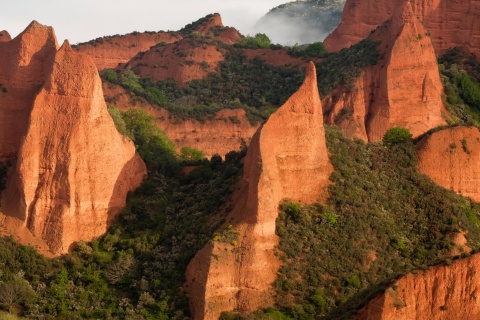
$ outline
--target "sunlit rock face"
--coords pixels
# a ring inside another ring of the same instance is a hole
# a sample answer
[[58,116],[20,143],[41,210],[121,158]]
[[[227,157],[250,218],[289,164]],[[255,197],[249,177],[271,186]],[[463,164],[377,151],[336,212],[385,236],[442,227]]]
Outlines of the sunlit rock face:
[[417,145],[418,163],[418,167],[421,172],[427,175],[438,184],[455,192],[471,198],[475,201],[480,201],[480,132],[478,128],[474,127],[455,127],[435,132],[423,138]]
[[479,297],[477,293],[480,289],[480,274],[477,270],[480,262],[480,254],[475,254],[470,257],[456,261],[450,265],[433,267],[426,270],[408,274],[398,280],[382,294],[371,300],[354,319],[361,320],[385,320],[408,319],[437,319],[441,320],[456,319],[480,319],[480,308]]
[[139,53],[149,50],[153,46],[159,43],[173,43],[183,38],[179,33],[169,32],[147,32],[139,33],[137,32],[124,35],[119,35],[101,38],[77,45],[73,48],[76,52],[88,55],[94,60],[95,64],[99,70],[103,70],[107,68],[115,68],[118,64],[127,62]]
[[23,243],[31,243],[39,246],[40,251],[55,255],[69,252],[76,241],[83,240],[88,241],[103,234],[114,217],[125,204],[127,192],[140,184],[146,173],[145,165],[136,152],[133,143],[118,133],[107,110],[97,69],[91,58],[75,53],[66,41],[59,50],[52,28],[33,22],[26,30],[13,40],[0,43],[0,79],[10,79],[3,82],[7,90],[0,101],[0,116],[5,124],[0,130],[0,135],[5,142],[1,144],[1,157],[15,163],[2,198],[2,217],[7,233],[13,234]]
[[280,264],[275,254],[275,248],[278,243],[278,237],[275,233],[275,222],[278,215],[278,207],[281,200],[286,198],[307,203],[316,202],[328,184],[328,177],[333,170],[329,160],[326,146],[322,115],[322,108],[317,87],[315,67],[312,62],[307,69],[307,76],[301,88],[260,127],[252,139],[244,164],[244,175],[235,198],[236,204],[227,220],[232,225],[226,229],[238,232],[237,244],[212,241],[194,257],[187,269],[185,287],[189,295],[191,309],[195,319],[217,319],[222,311],[233,310],[245,313],[273,304],[273,284]]
[[[457,47],[464,47],[480,60],[480,2],[476,0],[455,1],[445,0],[434,0],[428,1],[410,0],[415,15],[423,24],[428,31],[433,43],[436,53],[440,55],[450,48]],[[338,51],[358,42],[366,37],[376,28],[390,18],[395,11],[395,7],[398,1],[390,0],[347,0],[343,13],[341,22],[336,30],[325,39],[324,43],[329,51]]]
[[427,31],[413,13],[411,4],[407,1],[397,5],[394,16],[373,32],[367,39],[378,42],[379,59],[375,65],[366,69],[355,83],[352,90],[341,87],[336,89],[324,99],[324,106],[327,114],[326,123],[339,125],[347,135],[360,138],[367,141],[380,141],[387,130],[395,126],[409,129],[414,136],[418,136],[432,128],[446,123],[442,116],[444,108],[441,98],[443,88],[440,78],[435,53]]

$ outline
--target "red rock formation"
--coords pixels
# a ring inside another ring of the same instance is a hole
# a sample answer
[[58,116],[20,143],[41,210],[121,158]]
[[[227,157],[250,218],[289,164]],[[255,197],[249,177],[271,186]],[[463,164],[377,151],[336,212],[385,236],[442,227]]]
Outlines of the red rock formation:
[[324,100],[328,115],[325,122],[330,123],[336,122],[350,135],[373,141],[381,140],[388,129],[395,126],[404,127],[410,130],[415,137],[434,127],[445,124],[442,114],[443,106],[441,96],[443,89],[440,78],[435,54],[430,40],[425,29],[414,15],[409,1],[405,1],[396,8],[394,16],[368,37],[374,41],[380,41],[379,50],[380,58],[376,65],[369,69],[358,79],[354,89],[344,93],[340,87]]
[[11,37],[9,33],[5,30],[1,31],[0,32],[0,42],[6,42],[11,40]]
[[479,293],[480,289],[480,274],[477,269],[480,262],[480,254],[475,254],[468,258],[459,260],[447,266],[439,266],[430,268],[425,271],[417,271],[415,274],[411,273],[400,279],[383,293],[370,301],[359,313],[355,319],[362,320],[428,319],[448,320],[453,319],[480,319],[480,313]]
[[236,43],[241,36],[240,34],[235,28],[231,27],[224,27],[217,31],[218,35],[215,35],[215,38],[227,44],[231,45]]
[[[480,60],[480,4],[478,0],[453,1],[447,0],[432,0],[428,1],[418,0],[411,0],[414,13],[430,33],[437,54],[442,54],[449,48],[461,46],[467,49]],[[354,44],[368,36],[370,32],[390,18],[395,11],[396,1],[390,0],[347,0],[344,9],[341,23],[334,32],[325,39],[324,43],[329,51],[336,51]]]
[[212,32],[216,29],[224,27],[223,26],[223,24],[221,16],[217,13],[214,13],[203,18],[198,21],[193,23],[194,27],[193,32],[197,32],[203,35],[207,35]]
[[[8,102],[23,112],[22,116],[11,121],[17,126],[24,129],[21,133],[21,144],[16,134],[2,132],[6,146],[14,146],[3,154],[13,155],[17,157],[15,172],[9,178],[7,188],[2,196],[2,218],[7,232],[18,236],[21,242],[39,244],[44,251],[47,246],[50,253],[59,254],[68,252],[74,242],[81,240],[88,241],[103,234],[111,220],[125,204],[127,192],[138,186],[146,173],[145,165],[136,152],[133,143],[123,137],[117,132],[107,111],[97,70],[91,58],[74,53],[67,41],[58,52],[53,30],[34,22],[21,35],[7,43],[0,43],[0,51],[6,62],[12,62],[0,71],[13,75],[7,87]],[[12,124],[5,122],[5,127],[9,128]]]
[[148,50],[153,46],[159,43],[173,43],[183,38],[179,33],[169,32],[145,32],[143,33],[130,33],[130,34],[99,38],[86,43],[80,44],[74,47],[75,51],[92,57],[98,69],[101,70],[108,68],[114,68],[120,63],[126,63],[137,54]]
[[151,104],[147,101],[141,98],[135,97],[131,97],[122,87],[108,83],[104,83],[103,88],[105,98],[109,103],[124,111],[130,108],[135,107],[143,108],[149,113],[155,116],[157,124],[176,145],[179,151],[182,147],[188,146],[193,147],[204,152],[208,158],[217,153],[223,157],[229,152],[233,150],[238,150],[243,140],[248,145],[253,135],[258,128],[260,123],[253,125],[250,123],[243,109],[224,109],[220,111],[212,117],[207,119],[203,123],[193,119],[180,120],[170,116],[167,111]]
[[13,40],[0,43],[0,85],[6,90],[0,90],[0,137],[0,159],[13,158],[17,155],[20,145],[21,138],[26,134],[29,117],[35,96],[38,92],[51,69],[54,56],[58,46],[53,29],[33,21],[26,29]]
[[223,232],[238,231],[238,243],[224,243],[217,241],[212,241],[197,254],[188,267],[186,274],[187,281],[185,287],[189,295],[191,309],[195,319],[217,319],[222,311],[231,310],[247,312],[273,304],[273,289],[271,285],[275,278],[280,264],[274,253],[279,238],[275,235],[275,222],[278,215],[278,205],[282,199],[289,198],[295,201],[310,202],[317,200],[327,183],[329,176],[333,169],[329,161],[325,141],[321,104],[318,93],[315,68],[312,62],[308,68],[305,81],[301,88],[280,108],[269,119],[254,135],[245,160],[244,176],[237,197],[236,205],[227,221],[233,225]]
[[123,72],[126,68],[130,68],[142,77],[149,77],[155,82],[160,80],[173,79],[182,88],[186,83],[196,79],[202,79],[207,76],[209,72],[214,72],[219,63],[224,60],[224,50],[216,46],[213,40],[205,38],[198,38],[192,37],[187,39],[182,40],[170,45],[158,45],[145,52],[139,54],[133,58],[126,64],[120,65],[117,69]]
[[455,127],[436,132],[423,138],[417,145],[418,157],[418,167],[421,172],[427,175],[438,184],[446,188],[471,198],[476,201],[480,201],[480,130],[474,127]]

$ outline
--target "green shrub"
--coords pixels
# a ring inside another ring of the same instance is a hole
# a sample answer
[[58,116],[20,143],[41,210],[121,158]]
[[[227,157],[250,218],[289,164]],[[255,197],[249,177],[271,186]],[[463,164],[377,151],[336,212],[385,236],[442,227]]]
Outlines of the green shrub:
[[384,134],[383,140],[382,140],[385,145],[389,146],[408,143],[408,142],[412,142],[412,135],[408,129],[399,127],[394,127],[390,129]]
[[183,160],[201,160],[205,158],[206,157],[204,152],[200,150],[193,148],[194,147],[184,146],[186,147],[182,147],[180,153],[180,159]]
[[262,33],[258,33],[254,36],[247,36],[239,40],[238,44],[243,47],[248,48],[258,49],[259,48],[269,48],[271,44],[271,42],[269,38],[266,34]]
[[316,42],[307,46],[305,50],[305,55],[308,57],[318,57],[322,55],[323,54],[327,53],[327,51],[325,47],[322,42]]

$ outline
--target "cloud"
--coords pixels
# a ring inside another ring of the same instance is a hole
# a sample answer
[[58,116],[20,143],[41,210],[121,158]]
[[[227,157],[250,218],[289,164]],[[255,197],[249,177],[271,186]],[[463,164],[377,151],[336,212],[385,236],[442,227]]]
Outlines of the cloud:
[[253,32],[253,26],[257,20],[272,8],[288,1],[280,0],[183,0],[168,1],[142,0],[131,1],[119,0],[115,1],[111,0],[46,0],[42,1],[34,0],[24,0],[20,1],[7,1],[3,5],[0,13],[1,29],[6,29],[13,37],[21,32],[32,20],[36,20],[43,24],[54,26],[59,42],[68,39],[73,43],[87,41],[101,36],[149,30],[155,31],[166,30],[177,30],[190,23],[210,13],[219,12],[222,16],[224,24],[237,28],[241,33],[246,34]]

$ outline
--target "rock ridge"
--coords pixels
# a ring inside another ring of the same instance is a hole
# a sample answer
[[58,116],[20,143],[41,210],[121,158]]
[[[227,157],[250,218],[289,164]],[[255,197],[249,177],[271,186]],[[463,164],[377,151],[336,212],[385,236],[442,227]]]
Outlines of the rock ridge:
[[480,254],[477,253],[467,258],[457,260],[450,265],[431,267],[426,270],[408,274],[398,280],[382,294],[371,300],[358,314],[354,319],[361,320],[427,319],[437,319],[441,320],[456,319],[478,319],[480,315],[479,297],[477,293],[480,289],[480,274],[477,267],[480,262]]
[[367,68],[357,80],[352,91],[341,87],[336,89],[324,99],[326,114],[326,123],[339,125],[345,132],[347,136],[354,136],[367,141],[380,141],[388,129],[395,126],[404,127],[410,130],[414,136],[418,136],[432,128],[446,123],[442,115],[445,109],[441,97],[443,90],[443,86],[441,82],[436,58],[432,44],[427,32],[421,23],[415,16],[409,0],[397,4],[393,17],[375,30],[367,39],[378,42],[379,59],[376,65]]
[[217,319],[222,311],[232,310],[244,313],[273,304],[273,284],[280,264],[275,254],[275,247],[278,243],[278,238],[275,233],[275,221],[278,215],[278,207],[282,199],[288,198],[294,201],[309,203],[317,200],[328,183],[329,176],[333,169],[329,161],[324,132],[321,103],[318,92],[315,67],[311,62],[307,69],[307,74],[302,87],[259,128],[253,137],[244,162],[244,175],[236,199],[236,205],[227,219],[231,225],[224,227],[224,232],[234,232],[239,236],[235,242],[227,243],[219,241],[212,241],[197,254],[187,268],[185,288],[189,295],[191,310],[195,319]]
[[[67,40],[59,50],[53,29],[33,21],[24,32],[11,41],[0,43],[0,68],[0,79],[4,79],[4,73],[11,74],[10,81],[6,82],[8,99],[1,99],[0,118],[8,118],[8,107],[15,106],[24,113],[12,123],[22,129],[17,136],[6,126],[1,128],[0,136],[10,143],[8,152],[2,150],[2,155],[17,162],[9,176],[6,189],[2,195],[2,219],[7,233],[15,235],[20,242],[36,244],[43,254],[56,255],[69,252],[78,240],[89,241],[103,234],[113,218],[125,204],[127,192],[137,187],[142,181],[146,173],[146,166],[136,152],[133,143],[118,133],[108,112],[103,98],[102,85],[96,66],[90,57],[75,53]],[[28,82],[16,80],[17,75],[21,80],[32,79]]]
[[[480,2],[476,0],[457,1],[443,0],[433,0],[429,1],[417,0],[410,0],[415,15],[424,25],[431,37],[436,52],[439,56],[452,47],[463,47],[480,59]],[[338,51],[356,43],[365,38],[375,29],[391,17],[394,12],[397,1],[389,0],[376,1],[372,0],[347,0],[345,5],[340,24],[323,42],[329,51]]]

